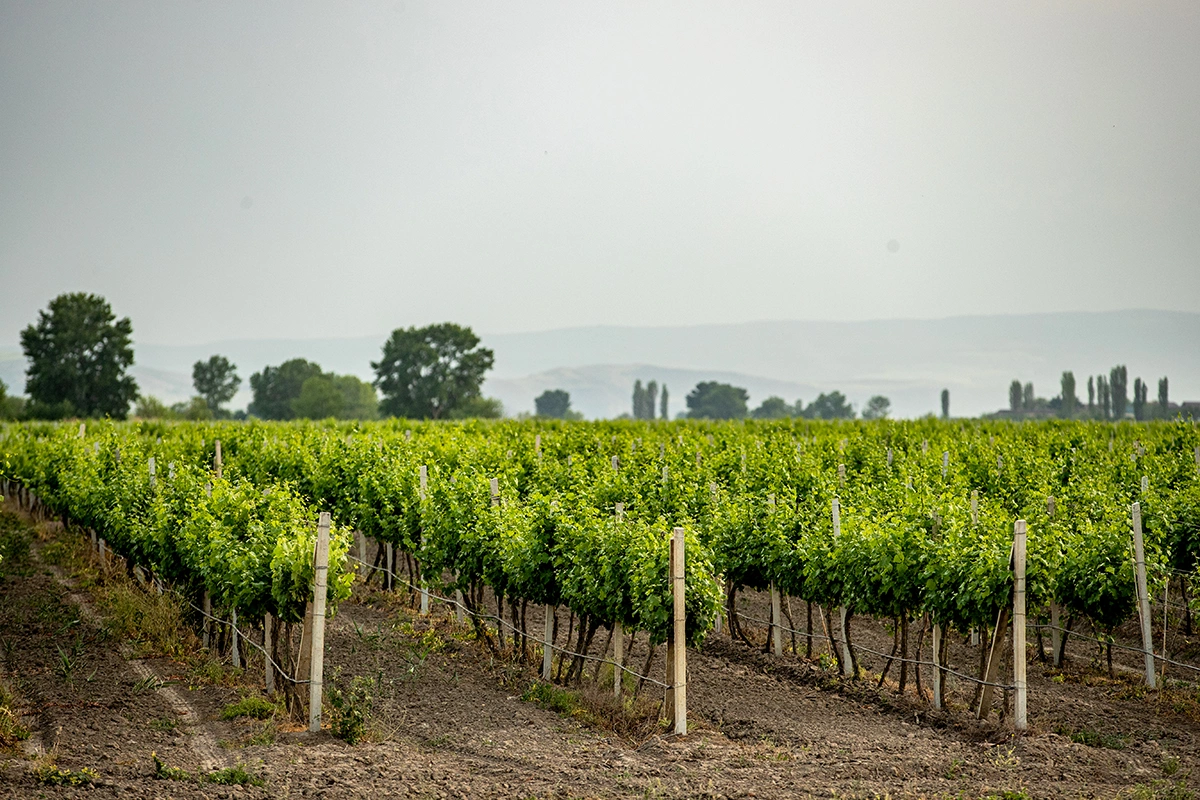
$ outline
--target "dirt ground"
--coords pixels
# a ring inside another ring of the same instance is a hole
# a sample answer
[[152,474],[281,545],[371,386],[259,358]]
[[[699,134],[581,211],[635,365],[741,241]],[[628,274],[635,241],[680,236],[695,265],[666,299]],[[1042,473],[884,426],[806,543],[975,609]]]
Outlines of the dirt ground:
[[[883,688],[875,688],[882,659],[862,653],[864,680],[842,685],[818,642],[814,659],[772,655],[714,634],[700,651],[688,651],[690,734],[682,739],[608,710],[602,698],[612,691],[585,678],[583,689],[555,693],[536,688],[536,668],[495,657],[466,626],[455,625],[440,606],[429,619],[416,616],[399,597],[361,586],[329,624],[325,674],[335,686],[361,675],[374,699],[367,740],[355,745],[277,718],[221,720],[222,709],[245,696],[261,696],[262,661],[252,655],[240,680],[189,651],[168,657],[143,657],[147,646],[115,634],[102,581],[62,556],[74,534],[26,528],[5,536],[29,543],[28,556],[10,543],[0,570],[0,674],[31,736],[0,758],[0,797],[244,798],[473,797],[840,797],[1064,797],[1191,798],[1200,765],[1200,696],[1193,682],[1155,693],[1141,689],[1137,658],[1119,654],[1114,679],[1092,645],[1072,641],[1066,670],[1053,670],[1030,658],[1029,733],[1014,736],[1010,717],[977,722],[967,708],[973,691],[951,679],[948,710],[936,712],[912,690],[897,695],[895,666]],[[853,636],[860,645],[887,652],[892,634],[876,621],[854,619]],[[94,770],[93,785],[56,786],[39,779],[51,762],[64,771]],[[951,667],[970,674],[977,667],[978,651],[956,636],[951,643]],[[765,617],[765,597],[747,596],[738,605],[749,616]],[[227,785],[197,776],[250,776],[264,785]],[[156,777],[153,752],[165,768],[189,772],[185,781]],[[646,654],[646,641],[636,639],[628,664],[640,669]],[[648,684],[641,693],[643,711],[663,696]],[[527,627],[541,631],[542,617],[530,607]],[[650,674],[663,676],[661,647]],[[1177,636],[1176,651],[1190,646]]]

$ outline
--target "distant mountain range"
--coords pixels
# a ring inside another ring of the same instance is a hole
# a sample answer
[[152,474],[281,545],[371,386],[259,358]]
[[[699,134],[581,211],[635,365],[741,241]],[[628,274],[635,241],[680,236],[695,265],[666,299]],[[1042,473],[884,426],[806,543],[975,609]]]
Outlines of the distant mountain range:
[[[930,320],[886,320],[851,322],[788,321],[665,327],[585,327],[528,333],[483,335],[484,344],[496,351],[496,364],[484,392],[501,399],[509,413],[533,410],[533,398],[546,389],[561,388],[571,392],[572,406],[589,417],[613,417],[630,409],[633,380],[655,380],[670,387],[672,414],[685,409],[684,396],[700,380],[720,380],[747,388],[753,405],[772,394],[809,403],[822,391],[841,390],[859,408],[875,393],[891,398],[895,416],[910,417],[937,411],[941,389],[950,389],[952,415],[974,415],[1004,407],[1010,380],[1032,381],[1039,396],[1054,397],[1062,370],[1074,370],[1082,398],[1086,399],[1086,377],[1126,363],[1131,381],[1138,376],[1150,381],[1153,396],[1158,377],[1169,376],[1174,400],[1200,400],[1200,313],[1120,310],[1116,312],[970,316]],[[137,344],[134,373],[144,391],[174,403],[191,394],[191,364],[217,352],[237,363],[242,377],[293,357],[308,357],[328,370],[371,378],[370,360],[377,359],[386,336],[312,340],[233,340],[186,346]],[[23,363],[18,348],[0,351],[0,376],[15,392],[23,388]],[[233,407],[244,406],[250,396],[245,384]]]

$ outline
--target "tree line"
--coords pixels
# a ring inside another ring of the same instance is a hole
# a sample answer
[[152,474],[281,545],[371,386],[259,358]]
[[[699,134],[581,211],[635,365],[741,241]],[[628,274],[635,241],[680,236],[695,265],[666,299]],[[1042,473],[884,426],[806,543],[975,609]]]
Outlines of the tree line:
[[107,417],[124,420],[132,406],[137,417],[207,419],[251,416],[278,420],[304,418],[374,419],[382,416],[433,419],[502,416],[500,401],[482,396],[481,388],[486,372],[492,368],[494,355],[469,328],[451,323],[396,329],[383,345],[380,361],[370,363],[376,378],[369,383],[354,376],[326,372],[317,364],[298,357],[252,374],[249,383],[253,398],[245,412],[230,413],[225,407],[242,384],[235,365],[219,353],[193,365],[193,399],[169,406],[151,395],[141,395],[136,381],[128,372],[134,361],[131,319],[117,318],[105,298],[90,293],[67,293],[56,297],[20,335],[26,362],[26,399],[10,397],[0,381],[0,418],[58,419]]
[[1061,376],[1059,393],[1051,399],[1036,396],[1033,383],[1014,379],[1009,386],[1009,407],[988,416],[995,418],[1031,419],[1044,418],[1119,420],[1131,417],[1138,422],[1156,419],[1171,419],[1184,409],[1171,401],[1169,395],[1169,379],[1165,376],[1158,379],[1156,399],[1150,400],[1148,382],[1139,377],[1134,378],[1132,398],[1129,393],[1128,372],[1126,365],[1116,365],[1107,374],[1089,375],[1086,384],[1087,400],[1085,405],[1078,392],[1076,377],[1072,371],[1064,371]]

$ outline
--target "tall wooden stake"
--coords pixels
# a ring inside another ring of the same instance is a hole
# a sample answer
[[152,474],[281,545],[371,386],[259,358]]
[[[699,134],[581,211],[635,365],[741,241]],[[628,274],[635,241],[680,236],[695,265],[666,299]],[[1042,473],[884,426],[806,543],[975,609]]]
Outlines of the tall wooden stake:
[[214,469],[216,478],[220,480],[223,476],[223,467],[221,442],[218,438],[215,443]]
[[329,545],[331,518],[329,512],[321,512],[318,524],[318,533],[314,564],[313,622],[312,627],[309,723],[310,732],[320,732],[322,716],[323,662]]
[[236,669],[241,669],[239,634],[237,613],[236,608],[231,610],[231,656],[232,666]]
[[1134,502],[1131,509],[1132,513],[1136,588],[1144,656],[1146,684],[1151,689],[1156,689],[1156,674],[1153,649],[1149,600],[1147,584],[1140,502]]
[[672,539],[670,564],[673,591],[674,619],[673,632],[674,636],[673,659],[674,730],[677,736],[687,736],[687,711],[686,690],[687,686],[686,653],[685,563],[685,549],[684,528],[675,527]]
[[264,614],[263,625],[264,674],[264,682],[265,690],[268,695],[274,694],[275,690],[275,682],[274,669],[271,658],[272,620],[272,614]]
[[1015,689],[1014,716],[1014,728],[1019,731],[1027,730],[1027,674],[1026,631],[1026,520],[1017,520],[1014,526],[1014,557],[1013,561],[1014,575],[1013,638],[1013,673]]
[[[422,574],[420,594],[420,615],[425,616],[429,615],[429,593],[425,583],[422,569]],[[427,495],[428,472],[426,464],[419,467],[419,500],[424,501]],[[462,601],[461,592],[458,592],[456,598],[460,604],[457,608],[460,620],[461,618],[461,605]]]
[[615,622],[613,630],[614,652],[614,697],[619,699],[622,693],[623,675],[622,667],[624,659],[624,644],[623,627],[620,622]]
[[553,647],[555,632],[555,621],[556,607],[547,604],[544,608],[545,619],[544,624],[544,637],[545,645],[543,649],[542,679],[550,682],[552,673]]
[[943,645],[943,633],[941,624],[934,623],[932,630],[932,651],[933,661],[936,666],[933,678],[933,702],[935,708],[940,709],[944,708],[944,696],[945,672],[942,666],[944,662]]

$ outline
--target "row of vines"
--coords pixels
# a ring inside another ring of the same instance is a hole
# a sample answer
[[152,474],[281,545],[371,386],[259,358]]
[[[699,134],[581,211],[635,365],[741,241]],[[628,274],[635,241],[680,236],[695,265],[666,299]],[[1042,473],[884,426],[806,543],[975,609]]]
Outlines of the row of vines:
[[[829,608],[890,619],[924,616],[948,630],[986,629],[1011,597],[1009,554],[1014,519],[1028,521],[1027,601],[1033,610],[1055,600],[1066,612],[1108,631],[1136,613],[1128,505],[1141,502],[1152,582],[1195,573],[1200,555],[1200,432],[1191,424],[920,422],[563,423],[534,421],[443,423],[119,423],[10,425],[0,430],[0,477],[32,489],[51,512],[99,532],[114,549],[181,588],[248,617],[271,614],[287,622],[301,619],[310,588],[317,512],[332,512],[329,602],[348,597],[354,572],[349,556],[354,530],[392,546],[432,591],[461,592],[468,606],[481,604],[484,586],[503,602],[567,607],[592,631],[620,623],[627,632],[646,631],[653,644],[669,638],[671,609],[666,538],[676,525],[686,529],[687,641],[698,645],[741,590],[768,588]],[[212,473],[218,439],[223,451],[221,478]]]

